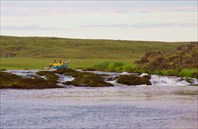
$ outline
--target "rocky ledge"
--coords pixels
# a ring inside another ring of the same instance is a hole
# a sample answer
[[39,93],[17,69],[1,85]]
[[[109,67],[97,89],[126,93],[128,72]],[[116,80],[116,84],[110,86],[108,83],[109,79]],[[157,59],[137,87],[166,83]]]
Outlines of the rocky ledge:
[[141,77],[134,75],[121,75],[117,77],[117,83],[119,83],[133,86],[134,85],[145,85],[143,84],[148,85],[152,85],[150,81],[149,82],[150,76],[146,75]]
[[[101,75],[89,72],[84,72],[77,71],[73,69],[59,69],[55,71],[41,71],[35,72],[29,76],[21,76],[14,74],[11,73],[7,71],[1,71],[0,74],[0,89],[10,88],[17,89],[36,89],[57,88],[63,88],[64,86],[71,85],[79,87],[104,87],[115,86],[111,83],[110,83],[106,80],[106,76],[111,76],[109,75]],[[150,76],[146,75],[141,77],[134,75],[131,74],[127,75],[120,75],[114,78],[118,84],[119,83],[127,85],[143,85],[141,84],[151,85],[151,84],[150,80],[149,82]],[[68,81],[67,79],[66,82],[63,78],[61,81],[61,77],[72,77],[73,79]]]
[[17,89],[38,89],[55,88],[62,88],[62,87],[57,85],[55,82],[46,80],[46,79],[40,77],[30,78],[25,78],[18,76],[17,75],[5,72],[0,72],[0,89],[11,89],[9,88]]

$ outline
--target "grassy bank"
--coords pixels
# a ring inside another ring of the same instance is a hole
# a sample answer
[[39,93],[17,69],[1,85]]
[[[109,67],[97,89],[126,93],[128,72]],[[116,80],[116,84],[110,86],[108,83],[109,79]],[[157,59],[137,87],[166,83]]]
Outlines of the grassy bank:
[[[197,67],[197,44],[189,44],[186,42],[165,42],[143,41],[108,40],[79,39],[56,38],[54,37],[20,37],[4,36],[0,36],[1,40],[0,57],[1,55],[1,64],[0,69],[43,69],[48,66],[54,59],[58,60],[69,61],[69,66],[72,68],[93,68],[98,70],[109,71],[114,71],[119,72],[123,71],[132,72],[138,72],[142,73],[145,72],[153,74],[170,75],[182,76],[187,77],[196,77],[198,72],[195,68]],[[136,64],[133,63],[136,61]]]
[[[48,66],[54,59],[58,59],[56,58],[1,58],[0,61],[1,63],[0,68],[3,69],[13,70],[32,69],[43,69],[43,68]],[[64,61],[69,61],[69,67],[74,68],[89,68],[96,64],[103,62],[121,62],[129,64],[130,63],[134,62],[137,59],[61,59]]]

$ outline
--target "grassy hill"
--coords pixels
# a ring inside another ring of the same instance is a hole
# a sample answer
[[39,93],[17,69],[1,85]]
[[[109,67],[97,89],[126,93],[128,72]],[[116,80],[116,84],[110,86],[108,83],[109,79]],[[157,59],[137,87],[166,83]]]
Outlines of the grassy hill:
[[138,57],[142,55],[147,51],[157,51],[162,50],[166,51],[174,49],[183,43],[174,42],[176,43],[165,42],[158,42],[138,41],[134,41],[112,40],[99,40],[77,39],[56,38],[40,37],[19,37],[1,36],[1,57],[15,57],[38,58],[60,58],[83,59],[120,59],[125,58],[125,59]]
[[114,40],[103,40],[81,39],[55,38],[56,37],[22,37],[4,36],[0,36],[1,47],[0,48],[1,64],[1,68],[7,68],[9,69],[13,67],[17,67],[17,63],[19,63],[18,66],[22,66],[19,68],[24,68],[20,62],[26,61],[25,64],[27,64],[28,68],[32,68],[36,69],[41,67],[34,66],[36,67],[30,67],[35,63],[41,66],[48,64],[52,58],[61,59],[71,60],[72,67],[77,67],[89,65],[103,61],[115,61],[132,62],[139,59],[143,56],[145,52],[152,51],[168,51],[173,50],[180,45],[187,44],[184,42],[163,42],[141,41],[136,41]]

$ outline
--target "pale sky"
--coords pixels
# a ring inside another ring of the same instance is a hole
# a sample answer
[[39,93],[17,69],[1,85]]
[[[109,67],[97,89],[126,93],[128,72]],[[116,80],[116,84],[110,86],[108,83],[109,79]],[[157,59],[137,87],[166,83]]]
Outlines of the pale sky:
[[38,1],[1,0],[1,35],[22,36],[36,36],[59,37],[72,38],[95,39],[105,39],[138,40],[163,41],[198,41],[198,13],[197,0],[179,0],[171,1],[163,0],[165,1],[157,0],[152,1],[150,0],[144,0],[138,1],[134,0],[130,1],[51,1]]

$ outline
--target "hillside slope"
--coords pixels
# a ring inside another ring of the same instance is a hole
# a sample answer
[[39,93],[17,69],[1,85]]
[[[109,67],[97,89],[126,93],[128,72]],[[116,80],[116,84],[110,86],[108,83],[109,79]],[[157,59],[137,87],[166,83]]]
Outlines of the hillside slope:
[[61,38],[47,37],[20,37],[4,36],[0,36],[1,43],[0,52],[1,50],[0,56],[3,57],[32,58],[56,58],[79,59],[129,59],[133,58],[137,59],[141,57],[145,52],[150,51],[168,51],[174,49],[180,45],[185,44],[184,42],[162,42],[134,41],[112,40],[108,40],[74,39]]
[[139,60],[134,63],[138,64],[140,64],[138,65],[146,71],[144,72],[161,74],[168,75],[178,75],[188,77],[193,77],[198,78],[198,43],[190,43],[188,44],[182,45],[178,47],[174,50],[167,52],[160,52],[162,51],[156,52],[152,52],[152,51],[145,53],[145,55]]

